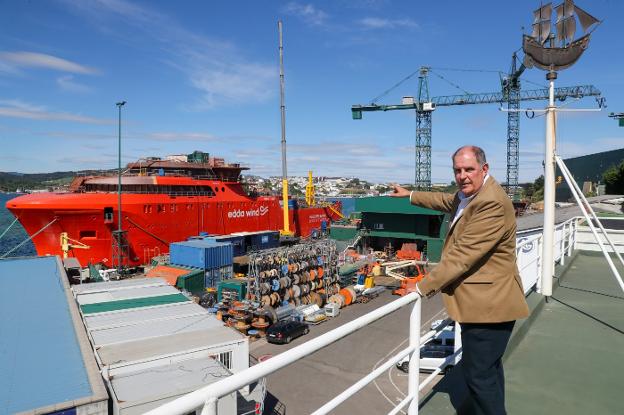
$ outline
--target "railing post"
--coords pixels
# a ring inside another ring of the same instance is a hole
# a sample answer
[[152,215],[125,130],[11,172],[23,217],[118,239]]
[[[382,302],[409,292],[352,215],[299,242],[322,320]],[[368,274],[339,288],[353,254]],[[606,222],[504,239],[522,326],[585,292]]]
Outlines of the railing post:
[[576,218],[575,222],[574,220],[574,230],[573,245],[573,249],[576,250],[577,248],[578,231],[579,223],[579,218]]
[[576,228],[576,220],[574,220],[570,222],[570,228],[568,238],[568,256],[572,255],[573,246],[575,237],[574,239]]
[[201,415],[217,415],[218,409],[217,405],[218,401],[219,400],[215,397],[210,397],[205,403],[201,412]]
[[561,236],[560,253],[561,256],[560,261],[560,265],[565,265],[565,247],[566,233],[565,235],[566,229],[566,223],[564,222],[562,226]]
[[538,279],[536,287],[538,293],[542,293],[542,285],[541,280],[542,282],[543,273],[541,272],[542,262],[542,251],[543,237],[543,233],[541,234],[537,240],[537,253],[538,257],[536,263],[537,261],[537,267]]
[[408,415],[418,415],[419,393],[420,354],[420,340],[421,318],[421,307],[422,301],[420,298],[415,301],[410,317],[409,338],[409,346],[414,347],[415,348],[410,357],[409,363],[408,380],[408,396],[413,396],[413,398],[409,405]]

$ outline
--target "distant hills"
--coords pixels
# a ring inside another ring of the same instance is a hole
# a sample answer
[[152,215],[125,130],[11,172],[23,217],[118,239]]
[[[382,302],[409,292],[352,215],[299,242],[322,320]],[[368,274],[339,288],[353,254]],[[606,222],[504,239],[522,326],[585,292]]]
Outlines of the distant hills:
[[0,172],[0,191],[10,192],[29,190],[52,189],[68,185],[76,175],[89,175],[102,174],[102,170],[85,170],[83,171],[67,171],[47,173],[34,173],[30,174],[26,173],[10,172]]

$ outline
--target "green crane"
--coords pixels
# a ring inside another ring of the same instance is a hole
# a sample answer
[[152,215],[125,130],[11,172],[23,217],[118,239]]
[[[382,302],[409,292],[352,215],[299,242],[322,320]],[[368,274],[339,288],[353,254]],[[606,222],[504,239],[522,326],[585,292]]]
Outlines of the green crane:
[[[507,165],[507,174],[508,192],[513,195],[517,192],[518,180],[519,152],[519,101],[544,100],[549,100],[549,92],[548,88],[521,91],[519,78],[524,70],[524,65],[516,69],[514,53],[511,70],[508,77],[503,79],[501,91],[485,93],[468,93],[457,95],[451,95],[429,98],[428,73],[431,68],[422,66],[419,71],[419,86],[417,99],[410,97],[403,97],[401,104],[381,105],[374,103],[366,105],[352,105],[352,119],[358,120],[362,118],[362,113],[372,111],[413,110],[416,111],[415,184],[418,189],[429,189],[431,185],[431,145],[432,113],[437,107],[478,104],[507,103],[509,110],[508,114]],[[580,98],[590,96],[600,97],[601,93],[597,88],[591,85],[576,86],[555,88],[555,99],[562,101],[568,98]]]

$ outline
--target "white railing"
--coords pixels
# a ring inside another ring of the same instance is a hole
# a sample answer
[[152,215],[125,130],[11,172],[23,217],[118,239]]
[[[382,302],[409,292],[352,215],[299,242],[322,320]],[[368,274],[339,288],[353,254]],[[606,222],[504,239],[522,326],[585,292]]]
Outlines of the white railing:
[[[200,409],[202,415],[216,415],[218,399],[242,388],[251,383],[297,361],[319,350],[393,312],[409,304],[414,303],[410,317],[409,338],[409,344],[407,348],[398,352],[394,357],[314,412],[317,415],[328,413],[407,355],[411,355],[433,336],[436,332],[431,332],[424,336],[420,336],[421,314],[421,301],[418,293],[410,293],[346,324],[272,358],[161,406],[149,412],[150,415],[168,415],[185,414]],[[418,414],[418,394],[419,386],[420,358],[410,358],[408,380],[408,395],[399,405],[399,409],[409,404],[408,414]]]
[[[413,304],[409,325],[409,346],[397,353],[383,364],[315,411],[314,415],[327,414],[363,388],[406,356],[413,356],[415,351],[419,355],[420,346],[426,343],[437,333],[432,331],[421,337],[421,302],[417,293],[410,293],[344,325],[247,369],[161,406],[149,412],[150,415],[167,415],[186,414],[200,409],[202,415],[216,415],[219,398],[228,395],[321,349],[389,314],[409,304]],[[535,229],[518,233],[517,250],[518,266],[526,293],[540,286],[542,229]],[[440,367],[423,381],[419,382],[420,358],[410,358],[408,376],[408,395],[388,414],[397,414],[408,405],[408,415],[418,414],[418,393],[441,372]],[[576,235],[580,218],[576,217],[555,226],[554,246],[555,244],[554,259],[564,265],[566,256],[570,256],[577,242]],[[448,357],[448,361],[456,359],[461,350]]]
[[[543,239],[543,235],[540,228],[518,232],[517,245],[516,244],[517,263],[525,293],[526,295],[536,286],[538,292],[540,291],[541,259]],[[555,226],[553,260],[564,266],[566,256],[571,256],[577,242],[577,233],[579,225],[580,217],[575,217]]]

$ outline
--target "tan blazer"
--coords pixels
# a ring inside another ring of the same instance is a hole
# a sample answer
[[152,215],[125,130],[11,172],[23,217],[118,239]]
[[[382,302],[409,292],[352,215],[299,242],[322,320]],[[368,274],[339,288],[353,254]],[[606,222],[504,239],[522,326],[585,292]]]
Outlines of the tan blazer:
[[[429,297],[441,290],[448,314],[455,321],[467,323],[489,323],[509,321],[528,317],[528,309],[516,262],[516,220],[513,205],[503,188],[490,176],[480,190],[468,204],[459,219],[450,227],[443,248],[440,263],[417,285],[422,294]],[[460,201],[458,195],[429,192],[412,192],[411,203],[423,207],[450,213],[452,221]]]

